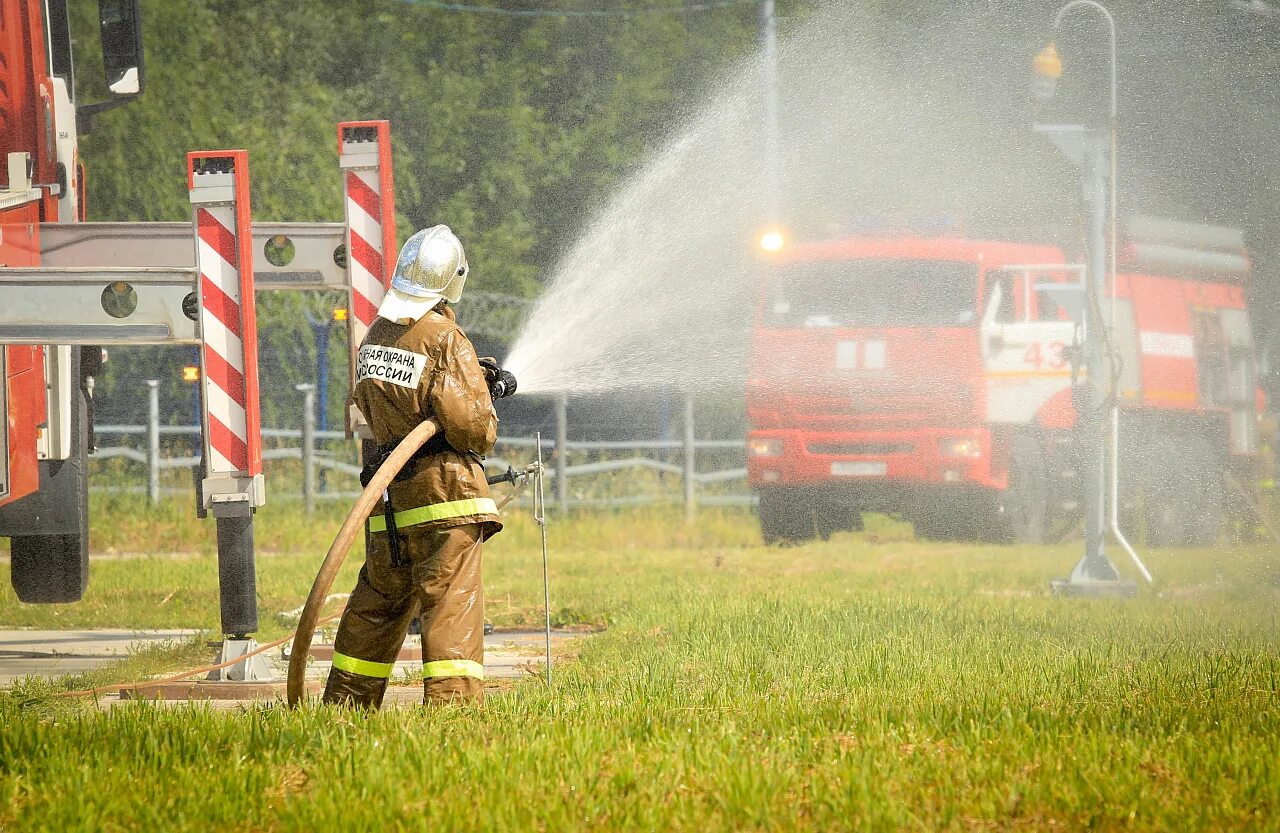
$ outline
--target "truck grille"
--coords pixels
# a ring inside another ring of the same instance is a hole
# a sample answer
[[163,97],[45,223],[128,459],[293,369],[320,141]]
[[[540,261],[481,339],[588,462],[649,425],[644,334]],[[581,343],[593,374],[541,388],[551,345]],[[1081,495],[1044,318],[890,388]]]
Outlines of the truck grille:
[[966,388],[940,386],[933,391],[905,390],[889,392],[873,391],[845,397],[788,395],[782,400],[787,411],[785,418],[799,427],[828,427],[839,423],[849,428],[894,426],[901,428],[950,422],[975,416],[972,393]]
[[822,443],[808,443],[806,447],[809,453],[817,455],[846,456],[870,455],[907,454],[914,452],[915,444],[908,442],[824,442]]

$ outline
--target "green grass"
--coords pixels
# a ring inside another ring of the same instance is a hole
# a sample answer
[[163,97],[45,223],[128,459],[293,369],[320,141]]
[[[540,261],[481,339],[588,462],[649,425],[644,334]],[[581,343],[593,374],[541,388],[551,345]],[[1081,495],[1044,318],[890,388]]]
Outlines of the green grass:
[[[186,502],[168,501],[151,510],[141,497],[118,496],[96,502],[91,522],[93,550],[103,556],[93,559],[89,588],[82,602],[70,605],[21,605],[7,581],[0,581],[0,627],[59,628],[124,627],[218,629],[217,561],[214,520],[195,520]],[[585,553],[632,552],[667,547],[685,550],[708,548],[741,548],[760,542],[753,518],[745,513],[707,511],[696,526],[688,527],[663,510],[575,514],[548,527],[553,559],[567,548],[575,555],[556,565],[568,587],[591,583]],[[299,508],[269,504],[255,519],[258,602],[262,637],[284,636],[293,624],[274,615],[300,606],[348,507],[322,504],[310,520]],[[506,529],[485,548],[490,617],[498,626],[540,625],[542,597],[539,533],[527,510],[518,510],[505,518]],[[604,624],[612,607],[608,597],[591,590],[590,600],[574,599],[555,614],[558,624]],[[363,555],[363,540],[358,538],[332,591],[347,592],[353,586]]]
[[[48,691],[84,680],[25,686],[0,697],[0,830],[112,830],[655,829],[699,830],[1278,829],[1280,820],[1280,554],[1264,549],[1146,553],[1160,586],[1128,602],[1049,598],[1046,580],[1068,572],[1079,546],[1025,549],[917,543],[895,525],[791,550],[761,549],[749,515],[706,512],[693,530],[659,512],[570,518],[551,527],[554,605],[559,622],[605,624],[608,629],[577,644],[550,691],[531,678],[478,706],[361,715],[313,707],[294,712],[267,706],[220,714],[198,707],[166,710],[138,702],[102,715],[91,705],[49,700]],[[98,563],[90,596],[52,621],[143,626],[213,626],[215,565],[206,555]],[[499,625],[537,622],[541,591],[535,527],[520,518],[485,551],[488,612]],[[259,583],[264,611],[296,606],[305,593],[325,542],[313,552],[262,557]],[[47,610],[21,607],[0,595],[0,623],[46,625]],[[322,541],[337,521],[308,532]]]

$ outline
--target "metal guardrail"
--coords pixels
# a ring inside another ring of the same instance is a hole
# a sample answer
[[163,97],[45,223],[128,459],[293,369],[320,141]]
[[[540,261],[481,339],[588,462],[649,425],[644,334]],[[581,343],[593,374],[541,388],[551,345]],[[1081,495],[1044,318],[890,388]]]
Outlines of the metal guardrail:
[[[700,494],[697,487],[745,480],[747,472],[744,466],[710,471],[697,471],[697,452],[745,450],[745,440],[696,439],[691,408],[686,406],[682,440],[575,441],[567,439],[567,424],[556,425],[559,441],[541,440],[553,463],[546,470],[555,483],[556,507],[563,510],[575,507],[614,507],[676,502],[674,498],[658,495],[617,496],[601,498],[570,498],[569,482],[572,478],[632,471],[651,471],[682,478],[685,510],[691,518],[699,505],[753,505],[756,499],[750,493]],[[350,500],[360,493],[351,489],[332,491],[320,488],[317,472],[325,469],[355,478],[360,474],[360,466],[325,455],[316,443],[347,440],[345,432],[315,430],[315,386],[299,385],[304,395],[304,424],[302,428],[263,428],[263,438],[295,442],[299,445],[263,449],[263,461],[297,460],[303,464],[303,493],[283,496],[302,499],[308,512],[313,511],[317,500]],[[94,431],[99,436],[123,437],[146,436],[146,451],[126,446],[100,447],[90,459],[126,459],[147,467],[147,486],[94,486],[96,492],[146,493],[154,503],[164,494],[182,493],[186,490],[161,487],[161,471],[196,468],[201,464],[200,456],[161,457],[161,437],[184,436],[201,437],[200,427],[158,425],[158,386],[149,384],[149,423],[145,425],[96,425]],[[636,456],[563,465],[567,455],[577,452],[626,452],[637,452]],[[535,437],[499,437],[497,449],[533,449],[538,443]],[[499,454],[484,461],[490,471],[504,471],[509,461]],[[678,463],[641,454],[680,452]],[[565,420],[566,408],[557,408],[558,421]]]

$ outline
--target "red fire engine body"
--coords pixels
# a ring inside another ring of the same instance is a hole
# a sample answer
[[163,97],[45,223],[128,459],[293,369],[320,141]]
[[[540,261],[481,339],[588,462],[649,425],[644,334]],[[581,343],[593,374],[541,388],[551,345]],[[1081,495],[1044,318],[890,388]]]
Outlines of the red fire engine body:
[[[11,551],[15,574],[41,563],[44,570],[66,572],[71,585],[83,585],[86,512],[84,461],[87,439],[85,379],[96,370],[101,354],[98,349],[9,344],[0,355],[4,385],[3,469],[0,473],[0,534],[12,536]],[[0,177],[0,265],[7,267],[41,267],[41,223],[73,223],[84,220],[83,171],[77,155],[77,115],[72,86],[71,40],[65,2],[0,1]],[[82,121],[140,91],[141,85],[136,3],[106,0],[101,4],[104,53],[109,87],[124,98],[82,108]],[[78,595],[74,589],[54,592],[55,597]],[[121,69],[121,60],[132,64],[132,73]]]
[[[767,541],[794,541],[860,527],[862,511],[886,512],[910,519],[922,537],[1038,541],[1073,524],[1080,496],[1073,392],[1084,368],[1072,365],[1082,339],[1070,307],[1083,303],[1083,268],[1070,265],[1059,247],[961,238],[897,236],[798,244],[779,252],[769,266],[755,323],[748,390],[748,480],[759,498],[762,529]],[[1138,225],[1155,239],[1127,245],[1104,319],[1109,322],[1110,384],[1119,440],[1120,509],[1125,524],[1154,544],[1208,544],[1216,540],[1222,520],[1226,475],[1241,472],[1256,450],[1257,382],[1244,282],[1249,266],[1233,231],[1147,219]]]

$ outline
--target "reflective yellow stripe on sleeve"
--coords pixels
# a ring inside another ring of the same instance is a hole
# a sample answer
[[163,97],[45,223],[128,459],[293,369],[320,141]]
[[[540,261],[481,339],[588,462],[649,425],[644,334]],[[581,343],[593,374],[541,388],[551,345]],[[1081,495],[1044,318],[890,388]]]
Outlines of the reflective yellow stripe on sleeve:
[[333,668],[369,677],[386,679],[390,677],[394,667],[394,663],[387,663],[364,660],[335,651],[332,660]]
[[454,677],[472,677],[484,680],[484,669],[482,664],[471,660],[440,660],[424,663],[422,675],[425,678]]
[[[497,514],[497,507],[493,498],[474,498],[429,505],[394,513],[395,523],[398,529],[429,522],[476,515]],[[374,533],[386,531],[386,521],[384,515],[372,515],[369,520],[369,530]]]

